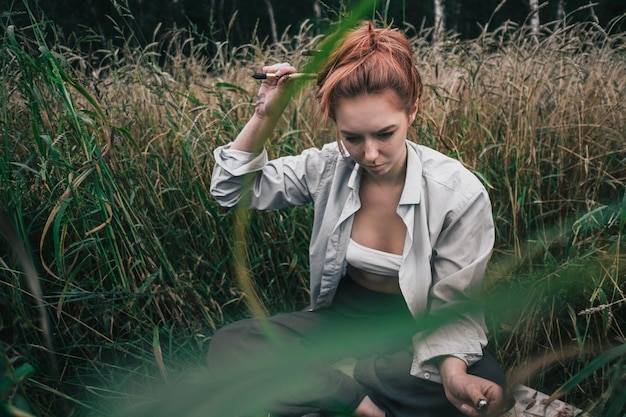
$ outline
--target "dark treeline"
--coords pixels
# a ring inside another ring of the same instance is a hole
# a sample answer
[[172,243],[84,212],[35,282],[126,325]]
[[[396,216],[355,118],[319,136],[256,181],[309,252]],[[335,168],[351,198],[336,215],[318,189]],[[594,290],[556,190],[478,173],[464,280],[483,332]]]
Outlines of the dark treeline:
[[[262,40],[272,41],[275,36],[279,37],[290,28],[295,31],[306,20],[310,21],[314,31],[326,30],[327,22],[336,20],[340,14],[354,4],[355,0],[131,0],[2,0],[2,18],[6,20],[10,14],[13,23],[28,22],[27,8],[39,18],[51,20],[56,25],[59,36],[82,43],[107,43],[128,38],[131,31],[137,43],[151,42],[158,26],[161,34],[174,27],[189,28],[213,41],[228,41],[234,44],[248,43],[256,37]],[[493,29],[506,21],[522,24],[527,22],[530,14],[530,0],[508,0],[500,7],[501,0],[444,0],[445,30],[457,33],[464,39],[476,37],[488,21]],[[625,0],[599,0],[592,3],[588,0],[552,0],[539,3],[539,14],[541,25],[564,18],[570,23],[585,20],[594,21],[604,27],[615,17],[626,12]],[[416,27],[432,27],[434,20],[434,0],[379,0],[373,8],[371,16],[385,19],[398,25],[405,22]],[[624,22],[620,26],[615,30],[624,30]]]

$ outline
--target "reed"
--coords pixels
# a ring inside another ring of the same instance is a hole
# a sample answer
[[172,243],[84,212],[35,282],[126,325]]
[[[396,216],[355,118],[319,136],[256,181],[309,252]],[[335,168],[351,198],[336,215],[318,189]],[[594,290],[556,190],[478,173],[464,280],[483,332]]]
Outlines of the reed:
[[[257,297],[261,315],[301,308],[307,304],[308,238],[312,214],[308,207],[265,213],[250,213],[242,229],[233,212],[218,207],[208,193],[215,147],[232,140],[252,113],[258,84],[249,76],[267,62],[290,61],[301,69],[313,64],[302,52],[318,47],[322,39],[304,22],[297,35],[269,44],[254,38],[250,44],[235,47],[183,28],[160,34],[142,47],[131,37],[123,44],[94,52],[78,42],[70,47],[54,31],[51,22],[41,22],[32,14],[32,26],[21,28],[4,21],[0,65],[0,114],[3,140],[0,149],[0,229],[4,238],[0,251],[0,405],[11,415],[108,415],[102,403],[135,404],[146,400],[146,387],[156,387],[200,366],[210,334],[222,324],[250,314],[246,303]],[[459,159],[485,182],[491,195],[497,229],[497,245],[485,288],[492,346],[514,379],[560,395],[598,415],[621,415],[626,398],[619,388],[624,376],[624,256],[626,156],[626,49],[624,35],[587,23],[557,27],[546,25],[538,38],[530,37],[528,27],[509,24],[486,32],[477,39],[463,41],[450,36],[438,49],[429,44],[427,31],[403,26],[415,46],[415,57],[426,84],[420,115],[410,137]],[[334,140],[332,125],[321,123],[313,98],[313,83],[302,82],[267,149],[272,156],[290,154]],[[253,294],[244,292],[237,278],[243,274],[253,278]]]

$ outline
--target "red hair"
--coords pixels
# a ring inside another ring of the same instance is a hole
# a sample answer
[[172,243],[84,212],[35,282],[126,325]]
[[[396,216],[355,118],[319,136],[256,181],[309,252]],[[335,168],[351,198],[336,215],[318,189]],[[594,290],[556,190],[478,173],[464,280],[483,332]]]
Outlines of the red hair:
[[340,45],[330,54],[329,58],[318,74],[316,95],[319,102],[321,111],[325,119],[329,117],[334,120],[334,108],[340,98],[352,98],[368,94],[379,93],[389,89],[395,92],[400,100],[399,105],[409,114],[414,110],[422,92],[421,76],[413,63],[412,46],[406,37],[398,31],[387,28],[381,29],[375,28],[372,22],[366,22],[357,28],[347,33]]

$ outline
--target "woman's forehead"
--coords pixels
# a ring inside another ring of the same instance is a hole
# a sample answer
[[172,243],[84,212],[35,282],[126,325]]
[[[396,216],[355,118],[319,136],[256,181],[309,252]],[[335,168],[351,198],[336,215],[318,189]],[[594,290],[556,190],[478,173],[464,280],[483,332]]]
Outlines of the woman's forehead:
[[399,99],[396,93],[387,89],[385,92],[369,94],[348,98],[343,98],[339,99],[335,108],[335,115],[338,128],[347,130],[353,132],[359,132],[365,130],[372,131],[381,131],[388,127],[396,124],[407,117],[405,109],[398,105]]

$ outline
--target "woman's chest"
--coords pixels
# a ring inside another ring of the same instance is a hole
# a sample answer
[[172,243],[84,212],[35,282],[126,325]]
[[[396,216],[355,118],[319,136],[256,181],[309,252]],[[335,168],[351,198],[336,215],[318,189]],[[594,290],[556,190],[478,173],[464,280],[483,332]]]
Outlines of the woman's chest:
[[402,191],[402,187],[382,187],[363,184],[360,193],[361,206],[355,214],[351,235],[352,239],[367,247],[389,253],[402,254],[406,232],[406,226],[397,211],[398,205]]

